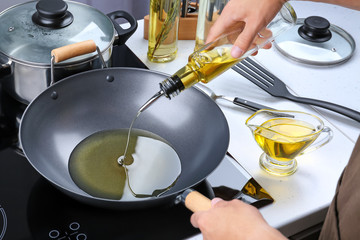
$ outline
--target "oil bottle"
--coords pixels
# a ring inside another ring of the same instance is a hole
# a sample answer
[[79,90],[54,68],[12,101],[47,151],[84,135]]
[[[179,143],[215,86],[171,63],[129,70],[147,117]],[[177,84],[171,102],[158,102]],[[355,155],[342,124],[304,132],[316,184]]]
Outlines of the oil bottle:
[[157,94],[158,97],[164,95],[169,98],[176,96],[182,91],[194,85],[199,82],[207,83],[243,59],[251,55],[270,42],[277,36],[295,26],[297,17],[295,11],[289,3],[285,3],[275,17],[269,24],[266,31],[272,31],[268,38],[266,38],[259,34],[257,41],[259,44],[249,50],[239,58],[233,58],[230,53],[232,47],[232,43],[237,37],[241,33],[242,29],[225,34],[213,42],[207,44],[200,49],[194,52],[189,56],[187,65],[177,71],[177,72],[160,83],[160,90]]
[[149,24],[148,49],[147,56],[150,61],[155,62],[167,62],[171,61],[176,58],[177,52],[178,28],[179,22],[180,4],[180,0],[151,0],[150,5],[149,16],[150,14]]

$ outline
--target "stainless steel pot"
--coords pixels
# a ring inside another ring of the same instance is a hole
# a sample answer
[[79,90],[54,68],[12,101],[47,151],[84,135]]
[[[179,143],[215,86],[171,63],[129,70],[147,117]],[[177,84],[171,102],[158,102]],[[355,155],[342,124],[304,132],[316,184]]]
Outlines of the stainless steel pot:
[[[26,104],[30,102],[50,85],[51,79],[51,50],[71,44],[88,40],[94,41],[107,65],[111,66],[111,56],[113,46],[123,44],[135,31],[137,27],[136,19],[125,11],[116,11],[106,15],[94,8],[77,2],[58,0],[40,0],[17,5],[9,8],[0,13],[0,78],[6,91],[16,99]],[[102,64],[96,51],[69,59],[54,65],[54,77],[55,81],[82,71],[101,68]],[[130,28],[124,29],[114,20],[118,18],[124,18],[131,24]]]

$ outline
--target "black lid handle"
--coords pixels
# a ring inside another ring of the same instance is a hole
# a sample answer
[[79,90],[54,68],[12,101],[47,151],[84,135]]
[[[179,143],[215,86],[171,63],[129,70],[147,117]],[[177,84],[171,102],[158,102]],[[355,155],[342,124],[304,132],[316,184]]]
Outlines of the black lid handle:
[[306,18],[304,21],[304,25],[301,26],[298,30],[299,35],[304,39],[313,42],[321,43],[330,40],[332,36],[330,29],[329,31],[330,24],[328,20],[322,17],[318,16],[313,16]]
[[35,24],[42,26],[56,29],[59,28],[63,28],[69,25],[73,22],[73,16],[68,10],[67,12],[68,7],[67,3],[62,0],[40,0],[36,5],[36,9],[37,11],[33,14],[32,19]]

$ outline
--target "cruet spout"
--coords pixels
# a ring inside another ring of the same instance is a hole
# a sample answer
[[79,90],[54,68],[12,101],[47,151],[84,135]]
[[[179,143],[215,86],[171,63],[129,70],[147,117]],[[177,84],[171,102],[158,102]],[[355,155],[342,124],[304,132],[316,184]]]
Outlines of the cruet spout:
[[268,120],[273,117],[273,115],[280,111],[267,109],[263,109],[258,111],[253,114],[246,120],[245,124],[253,131],[257,128],[261,126],[262,124]]
[[252,133],[256,132],[254,131],[260,127],[257,125],[250,124],[246,123],[246,125],[251,131]]

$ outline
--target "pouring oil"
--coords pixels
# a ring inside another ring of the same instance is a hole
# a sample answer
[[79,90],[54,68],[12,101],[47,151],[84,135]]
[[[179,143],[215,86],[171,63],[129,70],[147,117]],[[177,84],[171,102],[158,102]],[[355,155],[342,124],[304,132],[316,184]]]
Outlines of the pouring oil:
[[219,47],[209,50],[197,51],[190,55],[188,61],[187,65],[180,69],[174,74],[170,77],[165,80],[160,84],[160,88],[168,98],[178,95],[179,92],[185,89],[189,88],[199,82],[207,83],[219,75],[224,72],[235,64],[244,58],[233,58],[231,55],[231,47]]
[[181,163],[177,153],[174,149],[166,140],[155,134],[144,130],[132,129],[127,151],[133,157],[124,159],[123,166],[116,161],[125,151],[125,147],[128,140],[128,129],[120,129],[114,130],[101,131],[89,136],[77,145],[70,156],[69,165],[69,171],[72,178],[79,188],[91,195],[95,197],[125,201],[132,201],[147,197],[154,197],[159,196],[167,191],[175,184],[181,173]]
[[293,159],[300,153],[309,146],[312,142],[316,140],[318,134],[313,134],[316,132],[316,128],[313,125],[306,122],[295,119],[285,118],[275,118],[267,121],[262,124],[253,131],[254,136],[257,143],[264,151],[268,156],[279,161],[283,161],[287,162],[289,159]]

